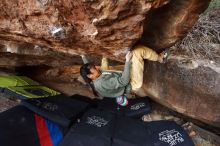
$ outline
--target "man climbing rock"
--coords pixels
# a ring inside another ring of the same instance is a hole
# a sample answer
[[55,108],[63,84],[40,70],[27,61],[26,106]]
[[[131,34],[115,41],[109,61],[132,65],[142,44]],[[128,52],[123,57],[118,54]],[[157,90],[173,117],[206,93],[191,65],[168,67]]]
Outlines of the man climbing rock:
[[157,61],[161,63],[165,63],[167,60],[169,53],[168,49],[165,49],[162,53],[158,54],[156,52],[149,48],[145,46],[141,45],[137,45],[133,50],[134,51],[128,51],[125,58],[126,58],[125,66],[124,67],[124,71],[121,73],[114,71],[108,71],[108,63],[106,58],[102,58],[101,70],[95,66],[95,65],[88,62],[87,58],[86,58],[83,54],[82,57],[84,64],[80,69],[80,73],[83,78],[88,85],[92,88],[94,95],[99,95],[105,97],[107,97],[116,98],[117,102],[121,105],[125,105],[127,104],[126,95],[130,93],[131,91],[135,93],[140,89],[143,83],[144,60],[145,59],[152,61]]

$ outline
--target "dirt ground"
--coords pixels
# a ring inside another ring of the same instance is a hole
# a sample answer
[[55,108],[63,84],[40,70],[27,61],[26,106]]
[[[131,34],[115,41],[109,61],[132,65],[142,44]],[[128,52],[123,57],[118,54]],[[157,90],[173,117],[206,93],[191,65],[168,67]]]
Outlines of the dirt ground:
[[0,113],[7,110],[8,109],[15,106],[19,104],[20,101],[18,99],[11,97],[6,97],[5,95],[1,94],[0,95]]

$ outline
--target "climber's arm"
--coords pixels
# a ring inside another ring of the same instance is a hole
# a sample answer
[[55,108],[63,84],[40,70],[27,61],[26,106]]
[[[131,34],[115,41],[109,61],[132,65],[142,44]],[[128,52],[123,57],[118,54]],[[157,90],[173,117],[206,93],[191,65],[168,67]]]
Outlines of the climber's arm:
[[84,64],[85,64],[89,63],[88,57],[87,59],[85,55],[81,55],[82,60]]

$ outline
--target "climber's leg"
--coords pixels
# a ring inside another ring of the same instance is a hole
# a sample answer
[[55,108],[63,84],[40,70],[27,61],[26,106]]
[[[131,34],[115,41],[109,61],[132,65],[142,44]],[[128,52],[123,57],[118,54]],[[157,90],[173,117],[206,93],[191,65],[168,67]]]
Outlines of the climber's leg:
[[109,63],[107,58],[105,57],[103,57],[101,62],[101,66],[100,69],[103,70],[109,70]]
[[144,59],[147,59],[153,61],[159,61],[160,56],[154,51],[151,49],[145,46],[141,45],[137,45],[132,52],[133,52],[132,62],[131,69],[131,82],[130,80],[131,86],[133,91],[136,91],[141,88],[141,87],[143,83],[143,79],[144,63]]

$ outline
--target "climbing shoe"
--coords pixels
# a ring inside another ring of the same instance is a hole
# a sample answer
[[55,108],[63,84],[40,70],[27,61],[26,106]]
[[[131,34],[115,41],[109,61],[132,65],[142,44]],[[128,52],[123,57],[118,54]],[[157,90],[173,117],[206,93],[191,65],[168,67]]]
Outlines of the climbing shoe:
[[161,63],[166,63],[168,60],[168,58],[170,54],[170,50],[167,48],[162,52],[163,56],[163,59]]

